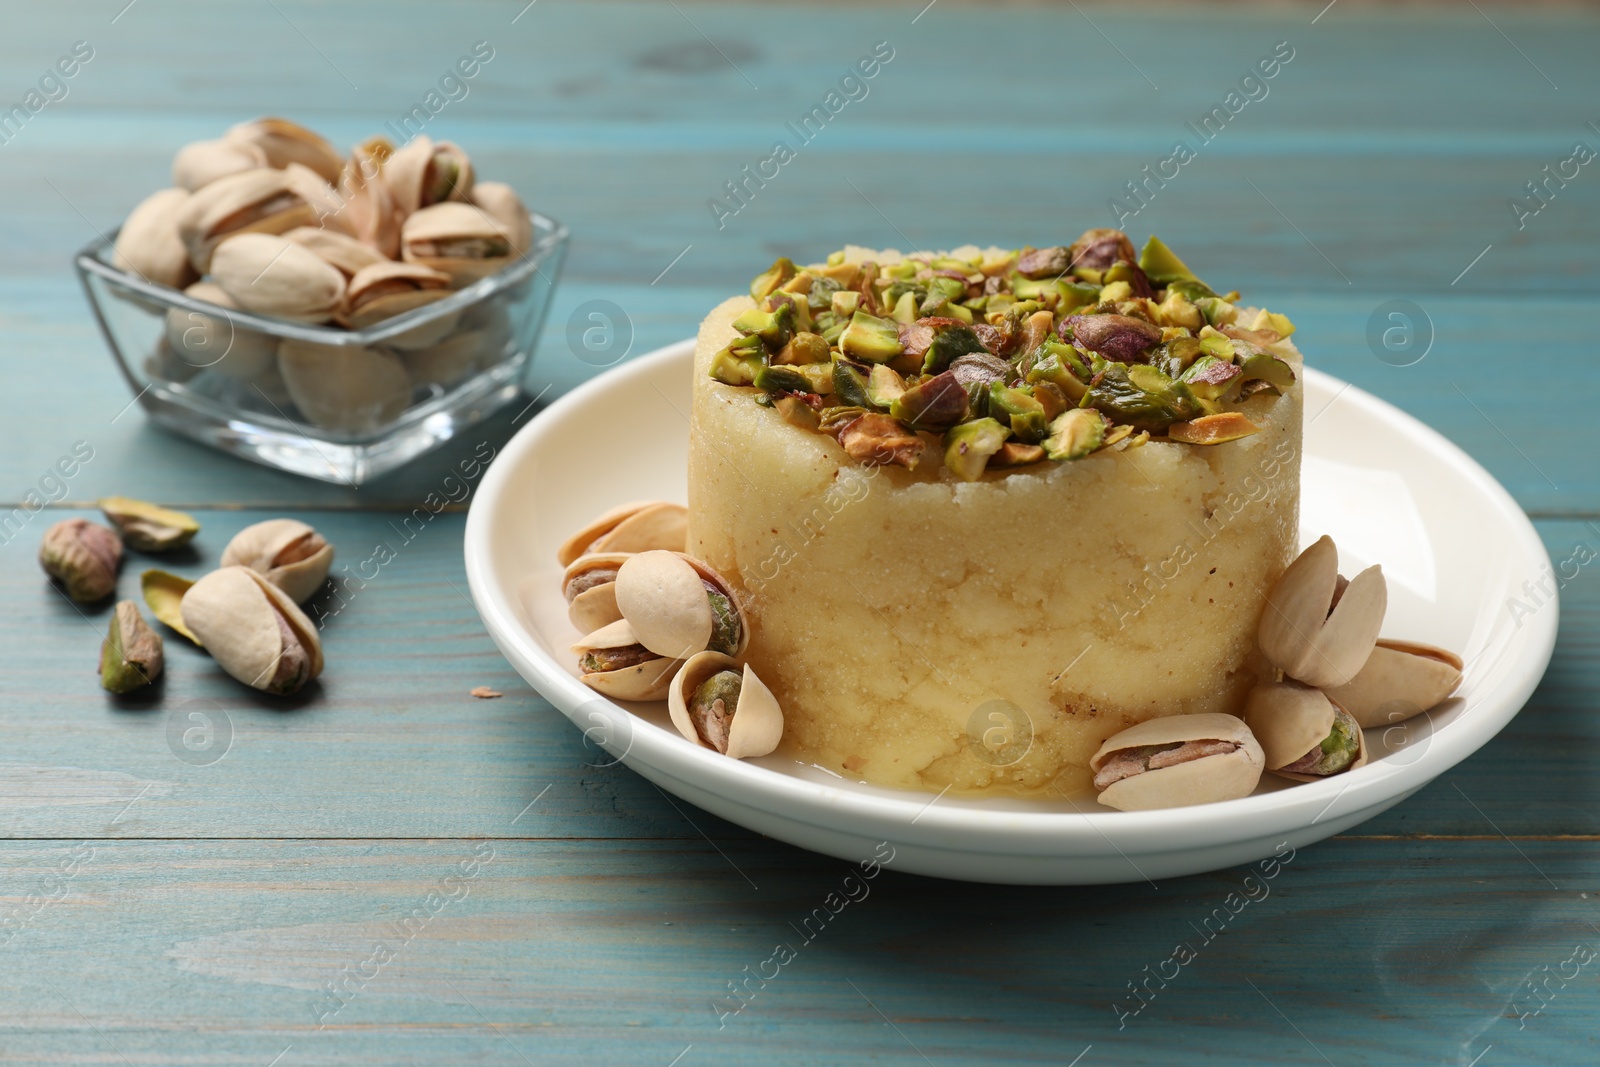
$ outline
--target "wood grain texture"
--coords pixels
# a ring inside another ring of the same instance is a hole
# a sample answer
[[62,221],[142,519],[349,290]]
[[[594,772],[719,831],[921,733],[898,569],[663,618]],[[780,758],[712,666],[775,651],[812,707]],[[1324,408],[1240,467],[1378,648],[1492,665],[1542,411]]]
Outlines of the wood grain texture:
[[[852,871],[678,805],[596,752],[498,656],[465,596],[460,509],[405,523],[464,457],[515,432],[510,411],[396,474],[352,492],[246,465],[150,427],[114,374],[68,265],[73,252],[161,183],[176,147],[255,114],[286,113],[348,144],[400,118],[477,39],[496,56],[428,127],[573,228],[574,243],[531,379],[553,397],[595,373],[567,346],[567,321],[585,300],[612,300],[632,324],[632,356],[690,335],[702,314],[775,256],[818,257],[846,240],[882,246],[1046,242],[1114,221],[1110,202],[1185,139],[1198,153],[1125,224],[1137,236],[1157,231],[1209,279],[1292,315],[1311,362],[1414,413],[1477,457],[1534,516],[1554,563],[1600,547],[1593,322],[1600,309],[1600,173],[1589,163],[1520,221],[1508,202],[1600,134],[1594,12],[1517,8],[1310,7],[931,6],[637,4],[368,2],[217,5],[191,0],[99,0],[93,5],[9,5],[0,44],[0,111],[78,39],[97,50],[60,99],[0,145],[0,346],[9,372],[0,410],[0,985],[0,1063],[390,1064],[1275,1063],[1587,1063],[1597,1060],[1600,962],[1573,963],[1575,944],[1599,950],[1600,579],[1591,563],[1564,582],[1556,658],[1532,702],[1486,750],[1351,835],[1302,851],[1267,885],[1244,869],[1114,891],[976,887],[885,873],[811,941],[798,929]],[[45,526],[114,491],[195,509],[206,531],[173,569],[197,576],[239,527],[278,514],[314,522],[352,565],[385,542],[396,558],[326,622],[327,675],[300,700],[251,695],[170,634],[168,676],[156,693],[117,701],[94,683],[105,610],[82,613],[47,586],[32,557]],[[1381,361],[1370,342],[1374,311],[1395,296],[1420,304],[1435,336],[1425,360],[1402,368]],[[877,40],[896,50],[869,89],[805,145],[789,130]],[[1212,141],[1190,131],[1281,40],[1295,56]],[[798,155],[720,225],[708,205],[781,137]],[[728,984],[759,973],[780,941],[797,953],[735,1016]],[[229,738],[215,763],[180,759],[193,712]],[[80,440],[95,457],[62,486],[50,469]],[[1271,893],[1232,914],[1226,901],[1257,883]],[[1199,955],[1160,985],[1180,939]],[[33,491],[55,502],[35,515],[15,509]]]

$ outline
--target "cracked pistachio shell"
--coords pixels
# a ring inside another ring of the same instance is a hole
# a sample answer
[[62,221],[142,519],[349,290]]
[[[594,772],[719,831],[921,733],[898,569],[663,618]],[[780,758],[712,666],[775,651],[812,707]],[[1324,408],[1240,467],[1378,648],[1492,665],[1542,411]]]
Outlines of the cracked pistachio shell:
[[1341,686],[1351,679],[1367,660],[1374,648],[1386,609],[1386,585],[1379,565],[1371,567],[1352,578],[1334,605],[1339,582],[1337,549],[1330,537],[1323,536],[1290,564],[1269,594],[1257,634],[1263,654],[1290,678],[1318,687]]
[[[451,292],[449,275],[416,264],[382,261],[363,268],[350,279],[346,295],[346,306],[341,318],[342,323],[352,329],[360,329],[448,297]],[[438,342],[455,326],[458,316],[446,316],[418,328],[422,333],[420,337],[411,338],[418,330],[408,331],[405,336],[420,348]]]
[[397,258],[399,254],[400,219],[392,191],[382,175],[383,162],[394,152],[393,145],[384,138],[378,137],[355,147],[341,177],[338,188],[354,236],[387,258]]
[[1444,649],[1421,643],[1379,640],[1367,662],[1347,684],[1327,690],[1327,697],[1348,711],[1363,728],[1391,725],[1431,709],[1452,695],[1461,682],[1463,663],[1459,656]]
[[231,144],[252,146],[265,157],[267,166],[284,169],[291,164],[299,164],[309,168],[329,184],[338,181],[342,165],[341,157],[329,142],[311,130],[297,123],[277,117],[265,117],[236,125],[225,133],[223,140]]
[[598,553],[580,557],[567,567],[562,580],[562,592],[568,603],[568,618],[579,632],[588,634],[623,618],[616,600],[615,577],[577,592],[573,592],[574,585],[585,575],[598,570],[615,570],[630,557],[628,553]]
[[615,586],[616,603],[624,618],[630,622],[641,644],[657,654],[682,659],[706,650],[713,640],[715,621],[706,586],[707,581],[726,597],[736,616],[739,632],[732,654],[741,654],[748,643],[749,624],[728,582],[709,566],[682,553],[663,550],[649,550],[632,555],[621,564]]
[[587,552],[624,552],[633,553],[656,549],[678,552],[685,550],[687,531],[687,509],[681,505],[657,501],[624,504],[605,512],[574,534],[558,548],[557,561],[565,566]]
[[294,181],[284,171],[261,168],[233,174],[216,180],[189,196],[178,215],[177,228],[194,268],[201,273],[209,272],[213,253],[219,244],[231,236],[248,233],[281,234],[299,226],[316,225],[316,210],[294,186]]
[[326,323],[342,309],[345,293],[345,277],[339,270],[306,247],[277,235],[247,233],[225,239],[214,253],[211,269],[215,281],[243,310],[308,323]]
[[1106,740],[1090,761],[1091,772],[1096,772],[1118,751],[1145,746],[1208,740],[1232,741],[1239,746],[1234,752],[1209,756],[1129,776],[1111,784],[1097,796],[1100,803],[1123,811],[1146,810],[1195,805],[1248,796],[1257,786],[1266,763],[1262,747],[1245,722],[1232,715],[1209,713],[1170,716],[1144,721]]
[[[664,698],[681,662],[665,657],[657,657],[629,667],[607,672],[580,672],[580,680],[596,691],[614,699],[636,701],[656,701]],[[580,656],[589,651],[598,649],[625,648],[640,643],[625,619],[620,619],[591,633],[571,646],[572,651]]]
[[210,314],[178,308],[167,311],[166,328],[167,343],[175,357],[187,366],[196,370],[209,369],[243,380],[253,379],[275,364],[278,339],[235,324],[226,311],[238,308],[238,303],[214,282],[200,281],[184,289],[185,295],[217,306],[223,313]]
[[147,502],[120,496],[112,496],[98,500],[98,506],[119,533],[126,544],[140,551],[153,552],[167,551],[187,544],[199,531],[200,525],[191,515]]
[[[729,722],[726,755],[738,759],[766,755],[775,750],[781,739],[784,727],[783,713],[777,699],[747,663],[742,669],[740,693]],[[682,735],[693,743],[718,751],[701,736],[689,710],[694,691],[714,674],[727,670],[740,671],[737,661],[719,653],[707,651],[693,656],[683,664],[673,679],[667,695],[670,719]]]
[[61,582],[72,600],[88,604],[102,600],[114,593],[122,555],[122,542],[116,533],[105,527],[80,518],[59,521],[48,529],[41,540],[39,559],[42,569],[53,578]]
[[387,262],[382,254],[366,243],[354,236],[334,230],[312,226],[302,226],[289,231],[283,235],[286,239],[305,247],[349,277],[353,276],[366,267]]
[[394,197],[396,206],[403,218],[423,208],[445,201],[468,201],[474,186],[474,169],[466,153],[451,141],[434,142],[426,134],[419,134],[391,155],[383,165],[382,174]]
[[200,189],[216,180],[251,169],[267,168],[269,164],[265,153],[254,144],[217,139],[190,143],[180,149],[174,158],[172,166],[173,185],[192,192]]
[[511,240],[512,248],[520,253],[525,253],[531,248],[533,240],[533,227],[530,212],[520,197],[510,185],[500,182],[478,182],[473,188],[470,200],[498,222]]
[[447,201],[422,208],[405,219],[401,235],[401,257],[405,262],[421,264],[448,273],[456,287],[464,286],[498,271],[510,263],[513,255],[511,236],[498,221],[481,209],[469,203]]
[[313,624],[282,591],[254,571],[243,566],[226,566],[199,579],[184,596],[181,605],[182,619],[220,666],[231,676],[251,687],[280,694],[292,693],[321,673],[323,662],[320,640]]
[[181,576],[157,569],[148,569],[141,573],[141,587],[143,598],[157,620],[165,624],[197,645],[201,645],[201,641],[184,623],[181,611],[181,602],[185,594],[194,582]]
[[[1260,743],[1265,754],[1267,769],[1286,777],[1300,781],[1318,781],[1319,777],[1286,772],[1281,769],[1297,761],[1321,743],[1332,731],[1335,718],[1335,706],[1323,691],[1288,681],[1257,685],[1246,700],[1245,721]],[[1357,731],[1358,749],[1356,759],[1342,773],[1358,768],[1367,762],[1365,736]]]
[[261,575],[297,603],[305,603],[325,582],[335,551],[313,527],[294,519],[274,519],[257,523],[243,529],[230,540],[221,557],[222,566],[243,566]]
[[114,693],[128,693],[151,683],[161,675],[164,664],[163,639],[146,624],[133,601],[121,601],[115,606],[107,637],[102,645],[100,664],[101,683],[103,688]]
[[328,345],[285,339],[278,350],[278,366],[292,401],[308,421],[324,429],[346,433],[369,433],[393,421],[410,405],[412,393],[411,379],[402,362],[393,354],[380,348]]
[[182,188],[163,189],[146,198],[131,211],[119,230],[114,249],[113,264],[119,269],[133,273],[154,284],[180,289],[196,280],[196,272],[179,230],[179,219],[190,199],[190,194]]

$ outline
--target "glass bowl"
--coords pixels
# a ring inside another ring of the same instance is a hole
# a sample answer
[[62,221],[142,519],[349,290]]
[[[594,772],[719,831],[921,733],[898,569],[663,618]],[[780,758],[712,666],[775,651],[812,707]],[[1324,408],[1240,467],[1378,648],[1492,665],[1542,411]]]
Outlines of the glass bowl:
[[150,418],[164,427],[232,454],[311,478],[354,486],[412,460],[513,401],[521,392],[565,254],[568,232],[558,221],[534,213],[534,243],[526,257],[435,302],[359,330],[304,324],[220,306],[145,280],[112,264],[116,233],[88,244],[74,260],[93,312],[122,373]]

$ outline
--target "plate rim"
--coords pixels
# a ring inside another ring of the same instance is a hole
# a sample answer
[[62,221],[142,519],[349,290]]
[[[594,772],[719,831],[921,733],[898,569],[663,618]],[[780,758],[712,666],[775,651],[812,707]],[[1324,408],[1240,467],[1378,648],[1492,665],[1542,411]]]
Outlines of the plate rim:
[[[1144,812],[1020,811],[936,804],[943,794],[906,790],[904,797],[861,792],[845,779],[836,785],[796,777],[694,746],[586,687],[539,648],[517,618],[510,597],[491,579],[489,546],[494,515],[524,454],[534,449],[548,428],[611,387],[615,375],[640,374],[692,356],[697,339],[689,337],[624,362],[572,389],[534,417],[505,444],[487,470],[468,509],[463,549],[471,598],[493,640],[513,666],[571,722],[576,709],[600,699],[631,720],[629,749],[618,759],[632,768],[635,760],[672,777],[693,781],[704,791],[756,807],[771,816],[834,832],[840,827],[820,813],[846,810],[864,836],[878,836],[876,828],[889,828],[901,839],[928,846],[1001,854],[1015,853],[1018,840],[1028,840],[1030,855],[1113,855],[1129,844],[1143,851],[1179,851],[1200,846],[1221,827],[1233,827],[1226,840],[1315,826],[1347,793],[1352,795],[1342,814],[1388,805],[1432,781],[1486,745],[1523,709],[1545,674],[1553,654],[1560,616],[1559,608],[1529,618],[1528,648],[1514,675],[1500,681],[1472,707],[1473,721],[1459,719],[1431,734],[1427,750],[1410,762],[1377,761],[1351,775],[1221,802]],[[1510,494],[1477,460],[1427,424],[1359,387],[1311,366],[1306,376],[1332,395],[1323,412],[1337,402],[1355,402],[1419,440],[1431,454],[1453,467],[1505,513],[1519,547],[1549,557],[1530,518]]]

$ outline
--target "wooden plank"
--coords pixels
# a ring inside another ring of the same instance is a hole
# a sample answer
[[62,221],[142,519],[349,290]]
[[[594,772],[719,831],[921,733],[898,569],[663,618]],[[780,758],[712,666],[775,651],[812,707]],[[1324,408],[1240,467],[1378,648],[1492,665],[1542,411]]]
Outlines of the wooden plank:
[[725,843],[723,856],[702,843],[505,842],[9,842],[0,847],[6,949],[29,964],[0,971],[0,1043],[9,1062],[371,1064],[437,1062],[573,1064],[930,1063],[1318,1064],[1593,1062],[1600,1006],[1592,957],[1598,944],[1593,888],[1600,866],[1593,848],[1496,840],[1468,842],[1336,842],[1283,855],[1286,862],[1116,890],[982,887],[865,870],[756,841]]
[[[0,835],[38,837],[481,837],[699,837],[697,828],[715,825],[718,836],[750,836],[696,812],[687,823],[644,781],[584,745],[581,734],[515,675],[493,647],[468,600],[461,551],[462,514],[446,512],[423,522],[399,512],[289,512],[319,526],[337,549],[336,574],[358,574],[381,542],[394,556],[343,605],[327,594],[311,606],[325,621],[326,674],[304,697],[289,701],[260,696],[232,681],[180,637],[168,633],[168,677],[151,696],[115,699],[100,692],[93,673],[107,612],[82,613],[48,586],[32,555],[45,523],[72,512],[52,509],[0,553],[0,647],[26,650],[9,664],[0,735]],[[1600,834],[1600,819],[1587,790],[1600,749],[1600,583],[1592,564],[1576,568],[1562,591],[1563,630],[1553,667],[1531,705],[1482,753],[1360,832],[1378,834]],[[132,556],[122,575],[122,596],[136,596],[138,570],[156,563],[196,577],[210,567],[233,532],[271,512],[206,511],[195,557],[173,563]],[[231,726],[232,746],[219,761],[203,765],[188,764],[167,731],[188,729],[191,710]],[[1600,552],[1600,533],[1588,522],[1540,522],[1553,561],[1570,561],[1579,545]],[[467,695],[478,684],[505,692],[501,700],[480,701]]]

